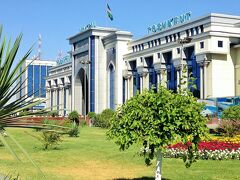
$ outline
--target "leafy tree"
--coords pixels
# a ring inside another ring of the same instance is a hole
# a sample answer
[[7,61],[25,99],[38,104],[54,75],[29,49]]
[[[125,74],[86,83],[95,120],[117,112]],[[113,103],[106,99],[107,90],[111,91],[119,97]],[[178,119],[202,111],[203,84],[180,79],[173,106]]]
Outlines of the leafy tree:
[[[200,140],[200,137],[205,135],[207,131],[206,126],[206,119],[200,114],[203,109],[203,104],[198,103],[196,99],[192,94],[192,93],[186,90],[180,90],[179,93],[175,93],[160,86],[156,94],[153,90],[143,92],[142,94],[137,94],[120,107],[116,112],[112,121],[110,129],[107,133],[108,137],[114,140],[116,144],[120,146],[120,150],[128,149],[133,143],[139,143],[143,145],[142,152],[145,158],[145,163],[150,166],[152,158],[157,157],[157,167],[155,175],[156,179],[161,179],[161,172],[162,154],[165,148],[178,140],[188,145],[188,155],[183,158],[187,168],[195,161],[194,153],[197,149],[197,145]],[[190,141],[190,143],[186,142]]]

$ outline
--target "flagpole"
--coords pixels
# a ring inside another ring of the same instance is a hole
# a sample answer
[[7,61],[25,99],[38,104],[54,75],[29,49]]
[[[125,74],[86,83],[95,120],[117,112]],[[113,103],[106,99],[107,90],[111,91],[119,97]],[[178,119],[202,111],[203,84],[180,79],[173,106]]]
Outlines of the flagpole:
[[105,26],[108,27],[108,21],[107,8],[108,0],[105,0],[105,15],[106,21],[105,22]]

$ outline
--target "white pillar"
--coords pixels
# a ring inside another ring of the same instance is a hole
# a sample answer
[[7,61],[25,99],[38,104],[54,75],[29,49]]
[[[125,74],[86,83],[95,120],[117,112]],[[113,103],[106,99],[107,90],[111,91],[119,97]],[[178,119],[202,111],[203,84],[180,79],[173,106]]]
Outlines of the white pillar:
[[126,78],[125,80],[124,78],[125,88],[125,97],[124,101],[126,101],[128,98],[128,80],[126,80],[129,78]]
[[61,116],[65,115],[64,114],[64,88],[65,87],[61,86],[60,95],[60,107],[61,111],[59,112],[61,112]]
[[57,89],[54,89],[53,94],[53,104],[54,108],[52,109],[57,110]]
[[178,69],[176,70],[177,74],[177,89],[181,88],[180,87],[180,77],[181,79],[180,74],[180,70]]
[[66,92],[65,90],[66,94],[66,115],[68,115],[70,110],[70,103],[69,98],[70,100],[69,93],[69,89],[70,88],[66,87]]
[[140,76],[140,93],[142,93],[143,87],[143,79],[142,78],[144,77]]
[[204,67],[200,66],[200,99],[204,99],[204,93],[203,84],[204,86],[203,82],[204,84],[203,80],[204,82],[203,72],[203,68]]
[[46,89],[46,108],[49,108],[51,104],[50,103],[50,93],[49,89]]
[[204,71],[203,69],[204,77],[204,99],[207,98],[207,63],[204,63]]
[[127,81],[127,99],[130,99],[130,78],[128,76]]

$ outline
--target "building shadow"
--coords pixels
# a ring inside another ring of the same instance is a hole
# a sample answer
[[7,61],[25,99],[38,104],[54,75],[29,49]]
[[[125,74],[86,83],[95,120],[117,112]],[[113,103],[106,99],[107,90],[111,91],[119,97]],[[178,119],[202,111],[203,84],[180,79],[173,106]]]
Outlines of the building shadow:
[[[141,177],[137,178],[118,178],[112,180],[155,180],[155,177]],[[169,180],[171,179],[163,178],[161,179],[164,180]]]

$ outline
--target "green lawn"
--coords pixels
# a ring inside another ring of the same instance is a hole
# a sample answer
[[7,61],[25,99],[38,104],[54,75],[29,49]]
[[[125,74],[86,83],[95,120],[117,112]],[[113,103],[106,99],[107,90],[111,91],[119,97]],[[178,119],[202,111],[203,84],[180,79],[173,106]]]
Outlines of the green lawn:
[[[46,175],[47,179],[75,179],[79,180],[84,179],[88,180],[95,179],[147,179],[153,179],[155,166],[146,167],[142,158],[136,155],[137,150],[136,146],[124,152],[120,152],[117,147],[113,142],[106,140],[105,130],[97,128],[90,128],[86,127],[81,129],[80,137],[74,138],[64,137],[63,141],[57,150],[53,150],[43,151],[40,143],[36,139],[24,132],[25,131],[36,135],[38,133],[32,130],[20,129],[7,129],[21,144],[24,147]],[[240,161],[199,161],[193,165],[190,169],[186,169],[181,159],[163,159],[163,175],[164,179],[174,179],[191,180],[195,179],[199,180],[203,179],[226,180],[240,179],[239,169],[240,165]],[[42,179],[39,174],[25,158],[21,156],[24,163],[20,164],[15,161],[4,147],[0,147],[0,172],[6,174],[11,173],[15,174],[19,173],[22,179]]]

